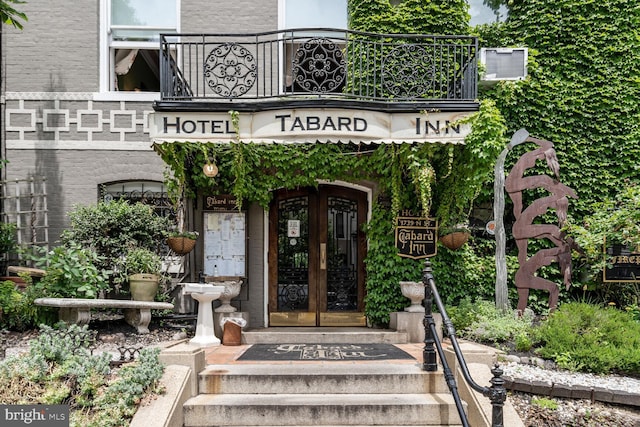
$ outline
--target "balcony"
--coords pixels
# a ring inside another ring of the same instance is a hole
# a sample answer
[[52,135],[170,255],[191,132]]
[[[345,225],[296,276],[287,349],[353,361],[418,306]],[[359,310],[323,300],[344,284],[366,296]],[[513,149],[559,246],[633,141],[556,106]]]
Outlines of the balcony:
[[161,99],[154,104],[155,111],[260,111],[281,108],[312,107],[353,108],[392,112],[427,111],[477,111],[477,61],[478,45],[476,37],[397,34],[379,34],[323,28],[312,28],[245,34],[167,34],[161,36],[160,74],[161,84]]

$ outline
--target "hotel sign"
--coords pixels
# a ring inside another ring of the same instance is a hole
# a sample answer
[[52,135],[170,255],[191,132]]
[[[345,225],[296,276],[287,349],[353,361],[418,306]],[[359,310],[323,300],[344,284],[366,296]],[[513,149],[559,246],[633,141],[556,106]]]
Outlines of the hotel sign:
[[437,223],[435,219],[410,216],[402,216],[397,218],[395,230],[395,242],[398,256],[416,259],[431,257],[435,255],[437,249],[436,245]]
[[170,112],[155,112],[150,114],[149,130],[154,143],[194,141],[222,143],[236,141],[262,143],[359,142],[370,143],[434,142],[462,143],[471,130],[471,125],[458,122],[471,113],[465,112],[389,113],[363,110],[322,108],[320,109],[298,109],[276,110],[247,113],[238,113],[238,125],[234,126],[230,114],[217,112],[206,113]]

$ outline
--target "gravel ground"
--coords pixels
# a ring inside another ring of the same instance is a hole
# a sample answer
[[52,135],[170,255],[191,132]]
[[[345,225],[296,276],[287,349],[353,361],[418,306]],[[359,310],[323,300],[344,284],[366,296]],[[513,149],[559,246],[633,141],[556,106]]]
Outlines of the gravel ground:
[[[611,427],[640,427],[640,409],[612,405],[586,400],[558,399],[517,392],[509,392],[508,399],[522,419],[526,427],[580,427],[584,426]],[[97,339],[98,348],[102,351],[108,351],[114,354],[114,360],[119,357],[118,347],[148,347],[163,342],[182,339],[193,336],[194,321],[187,319],[175,322],[165,321],[159,323],[154,320],[151,324],[149,334],[140,335],[120,318],[106,315],[91,322],[90,328],[98,331]],[[511,361],[501,363],[506,375],[522,379],[550,381],[555,383],[591,385],[635,392],[640,392],[640,380],[616,375],[602,376],[575,373],[549,368],[553,365],[544,364],[545,368],[519,362],[513,357]],[[24,333],[10,332],[5,335],[6,356],[27,350],[29,341],[37,337],[38,331],[29,331]]]

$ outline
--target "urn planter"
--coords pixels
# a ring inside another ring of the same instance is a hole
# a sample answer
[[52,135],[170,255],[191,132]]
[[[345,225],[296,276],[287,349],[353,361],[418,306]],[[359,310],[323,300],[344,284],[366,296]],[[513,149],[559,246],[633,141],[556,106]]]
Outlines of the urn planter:
[[422,302],[425,296],[425,291],[423,282],[403,281],[399,282],[401,289],[403,295],[411,300],[411,305],[403,310],[409,312],[424,312],[425,310],[422,304]]

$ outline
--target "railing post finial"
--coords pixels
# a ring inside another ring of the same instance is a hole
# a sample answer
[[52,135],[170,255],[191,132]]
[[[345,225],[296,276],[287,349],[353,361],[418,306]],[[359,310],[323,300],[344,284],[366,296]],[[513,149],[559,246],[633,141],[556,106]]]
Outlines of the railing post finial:
[[505,385],[505,381],[502,377],[503,371],[497,363],[491,370],[493,376],[489,383],[493,384],[489,388],[488,396],[492,404],[492,427],[504,427],[503,410],[504,404],[506,400],[507,394]]

